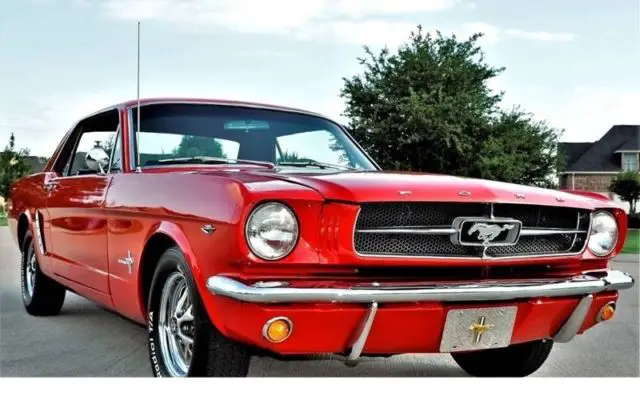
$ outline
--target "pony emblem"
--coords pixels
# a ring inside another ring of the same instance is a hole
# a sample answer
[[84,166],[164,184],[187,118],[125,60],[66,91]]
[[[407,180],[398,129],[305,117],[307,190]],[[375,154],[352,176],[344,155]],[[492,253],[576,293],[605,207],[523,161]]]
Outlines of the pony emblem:
[[506,224],[501,226],[496,224],[476,223],[469,229],[467,234],[470,236],[477,232],[478,232],[478,239],[483,242],[484,245],[488,245],[488,244],[499,236],[502,231],[514,229],[515,225],[513,224]]

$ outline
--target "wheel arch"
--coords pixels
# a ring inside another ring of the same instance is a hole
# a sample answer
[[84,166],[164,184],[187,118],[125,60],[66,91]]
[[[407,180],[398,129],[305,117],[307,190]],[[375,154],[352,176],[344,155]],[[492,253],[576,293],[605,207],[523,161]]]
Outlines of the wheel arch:
[[26,236],[31,221],[30,218],[29,213],[26,211],[19,215],[17,229],[17,242],[21,252],[23,250],[24,240]]
[[181,228],[174,224],[169,222],[163,221],[155,228],[151,232],[146,240],[140,256],[140,260],[138,272],[138,286],[140,303],[140,307],[146,317],[150,289],[156,266],[163,253],[168,249],[175,246],[181,250],[185,257],[194,275],[199,276],[200,272],[196,259],[188,240]]

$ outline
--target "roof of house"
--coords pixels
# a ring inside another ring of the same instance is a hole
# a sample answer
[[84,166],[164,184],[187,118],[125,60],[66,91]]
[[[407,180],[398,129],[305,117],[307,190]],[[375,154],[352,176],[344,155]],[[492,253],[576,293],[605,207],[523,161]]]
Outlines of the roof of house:
[[590,143],[559,143],[559,151],[564,153],[566,158],[566,168],[565,172],[619,172],[621,167],[620,158],[614,152],[621,150],[627,150],[636,151],[640,150],[640,125],[615,125],[598,141]]
[[559,143],[559,146],[558,146],[560,153],[564,155],[566,165],[568,166],[573,163],[589,149],[595,142],[565,142],[563,143]]
[[631,139],[626,142],[620,147],[616,150],[621,151],[639,151],[640,149],[640,132],[637,137]]

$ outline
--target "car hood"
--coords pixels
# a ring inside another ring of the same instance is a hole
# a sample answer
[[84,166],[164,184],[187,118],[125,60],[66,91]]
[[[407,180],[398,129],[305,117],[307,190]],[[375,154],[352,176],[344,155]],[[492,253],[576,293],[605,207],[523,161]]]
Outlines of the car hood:
[[420,201],[492,202],[563,206],[590,209],[603,206],[603,200],[559,191],[500,182],[444,175],[386,172],[343,172],[328,174],[290,174],[274,173],[272,177],[309,187],[319,192],[328,200],[348,202]]

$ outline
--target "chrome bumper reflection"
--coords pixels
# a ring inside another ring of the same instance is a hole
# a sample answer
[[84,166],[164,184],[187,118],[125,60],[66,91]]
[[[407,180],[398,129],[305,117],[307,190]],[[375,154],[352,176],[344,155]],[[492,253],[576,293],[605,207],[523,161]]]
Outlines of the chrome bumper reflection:
[[222,276],[215,276],[207,279],[207,287],[210,293],[252,303],[299,303],[322,302],[363,303],[388,303],[430,301],[457,302],[507,300],[543,297],[583,296],[601,292],[623,290],[633,286],[634,282],[632,277],[622,271],[610,270],[603,276],[581,275],[570,278],[521,281],[498,280],[469,283],[428,284],[417,286],[356,286],[349,288],[302,288],[288,287],[288,282],[267,282],[267,284],[249,286],[230,278]]

